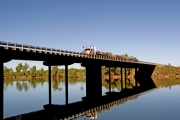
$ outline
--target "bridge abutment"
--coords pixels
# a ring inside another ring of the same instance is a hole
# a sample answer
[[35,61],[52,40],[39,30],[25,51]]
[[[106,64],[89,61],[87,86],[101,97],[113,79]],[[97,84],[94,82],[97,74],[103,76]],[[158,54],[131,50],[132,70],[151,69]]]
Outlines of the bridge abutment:
[[156,87],[156,86],[151,77],[152,74],[155,68],[155,64],[154,66],[150,65],[142,65],[144,66],[140,66],[137,72],[137,69],[136,72],[135,78],[137,83],[135,84],[139,83],[140,87],[147,88],[152,88]]

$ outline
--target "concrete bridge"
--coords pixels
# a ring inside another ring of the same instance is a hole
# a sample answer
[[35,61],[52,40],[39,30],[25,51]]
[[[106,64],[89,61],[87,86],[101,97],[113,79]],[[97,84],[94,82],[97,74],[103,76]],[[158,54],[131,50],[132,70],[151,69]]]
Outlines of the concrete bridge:
[[[44,66],[48,66],[49,71],[49,75],[48,80],[49,78],[49,103],[51,106],[51,66],[56,66],[65,65],[65,76],[66,98],[66,104],[68,104],[68,65],[70,65],[74,63],[82,63],[82,64],[86,69],[86,96],[87,98],[96,97],[101,97],[102,95],[102,82],[101,67],[104,66],[109,68],[109,74],[110,72],[110,68],[113,67],[121,67],[121,83],[122,81],[122,73],[122,68],[124,68],[125,80],[126,83],[126,68],[135,68],[135,76],[137,79],[136,84],[139,83],[141,87],[156,87],[151,78],[151,75],[156,65],[158,65],[157,63],[153,63],[141,61],[136,61],[128,60],[124,58],[114,58],[109,56],[99,55],[93,55],[82,54],[81,52],[77,52],[58,49],[28,45],[22,44],[13,43],[0,41],[0,57],[1,55],[0,62],[0,85],[3,86],[3,64],[12,60],[23,60],[42,61]],[[1,101],[0,105],[1,113],[0,117],[3,118],[3,89],[0,90]],[[110,91],[111,93],[111,84],[109,84]]]

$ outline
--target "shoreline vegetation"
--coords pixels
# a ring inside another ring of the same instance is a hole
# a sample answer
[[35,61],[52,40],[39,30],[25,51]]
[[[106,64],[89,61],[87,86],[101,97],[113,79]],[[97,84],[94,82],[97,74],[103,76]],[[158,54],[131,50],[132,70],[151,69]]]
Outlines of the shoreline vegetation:
[[[11,68],[6,68],[8,67],[4,66],[4,78],[48,78],[48,70],[44,70],[43,68],[37,69],[36,66],[34,66],[30,67],[26,62],[24,65],[21,63],[19,63],[14,70]],[[156,66],[152,75],[153,80],[154,79],[161,78],[172,78],[170,77],[180,78],[180,67],[176,67],[169,65],[160,65]],[[74,79],[85,79],[86,77],[86,72],[85,68],[69,68],[68,71],[68,77]],[[52,66],[51,75],[52,78],[64,79],[65,77],[65,69],[61,68],[59,68],[56,66]],[[118,67],[116,68],[111,68],[111,78],[114,79],[120,79],[120,68]],[[135,73],[135,69],[131,68],[127,68],[127,72],[126,74],[128,79],[130,79],[134,78]],[[108,68],[102,67],[102,78],[105,79],[109,79],[109,75]],[[123,72],[124,74],[124,70],[123,68]]]

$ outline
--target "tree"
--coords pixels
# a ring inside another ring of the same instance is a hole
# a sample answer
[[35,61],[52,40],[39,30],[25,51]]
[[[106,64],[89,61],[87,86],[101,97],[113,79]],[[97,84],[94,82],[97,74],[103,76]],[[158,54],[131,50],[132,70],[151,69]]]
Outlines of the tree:
[[41,76],[42,77],[45,72],[43,68],[41,67],[40,71],[39,69],[38,72],[38,76]]
[[128,57],[128,54],[125,54],[125,57]]
[[30,74],[33,76],[31,77],[36,77],[37,71],[36,70],[36,66],[34,66],[30,68]]
[[119,75],[120,73],[120,68],[115,67],[114,69],[114,73],[115,75]]
[[9,71],[9,75],[12,76],[14,75],[14,72],[12,68],[10,68]]
[[23,66],[22,63],[19,63],[16,68],[16,72],[18,72],[18,73],[22,71]]
[[169,62],[168,65],[168,66],[172,66]]
[[55,77],[57,77],[57,73],[59,69],[57,66],[52,66],[52,75]]
[[24,75],[28,75],[27,74],[29,68],[29,66],[26,62],[22,67],[22,71]]
[[5,66],[4,65],[3,72],[4,70],[4,75],[7,76],[9,76],[10,69]]
[[57,73],[57,76],[60,77],[64,77],[65,75],[65,70],[63,69],[59,69]]

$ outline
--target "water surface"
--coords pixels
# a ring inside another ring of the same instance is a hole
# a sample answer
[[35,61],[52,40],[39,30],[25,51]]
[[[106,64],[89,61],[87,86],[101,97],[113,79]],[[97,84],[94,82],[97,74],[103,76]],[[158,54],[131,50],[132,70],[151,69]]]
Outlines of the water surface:
[[[173,85],[175,86],[161,88],[146,94],[139,96],[137,99],[129,101],[116,107],[112,107],[110,110],[102,112],[97,114],[97,119],[102,120],[107,120],[111,119],[116,120],[123,119],[121,120],[128,119],[138,120],[142,119],[153,120],[151,119],[166,120],[164,119],[171,120],[180,120],[180,85]],[[43,105],[48,104],[48,82],[43,80],[28,80],[6,81],[5,79],[4,86],[4,118],[24,113],[31,112],[37,110],[43,109]],[[69,103],[83,100],[81,98],[86,96],[86,85],[85,81],[78,80],[78,82],[69,82]],[[65,82],[52,82],[52,104],[65,104]],[[118,82],[112,86],[112,91],[117,91],[115,92],[121,91],[120,87],[120,81],[116,81]],[[105,92],[109,91],[108,87],[108,83],[104,83],[102,87],[103,95],[105,95]],[[78,118],[80,120],[85,118],[90,119],[86,117]]]

